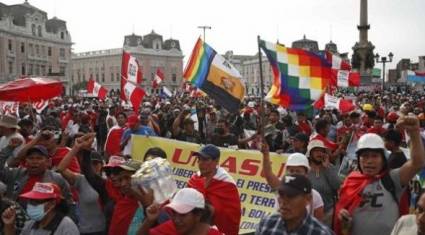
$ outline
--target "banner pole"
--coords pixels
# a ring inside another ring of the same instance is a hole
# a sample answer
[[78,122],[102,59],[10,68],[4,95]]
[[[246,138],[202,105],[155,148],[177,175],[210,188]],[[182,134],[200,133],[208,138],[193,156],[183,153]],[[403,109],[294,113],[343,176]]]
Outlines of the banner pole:
[[260,43],[261,40],[259,34],[257,37],[258,50],[259,62],[260,82],[260,107],[259,112],[260,110],[259,121],[260,119],[259,128],[259,133],[262,139],[264,139],[264,124],[265,120],[264,99],[264,80],[263,76],[262,57]]

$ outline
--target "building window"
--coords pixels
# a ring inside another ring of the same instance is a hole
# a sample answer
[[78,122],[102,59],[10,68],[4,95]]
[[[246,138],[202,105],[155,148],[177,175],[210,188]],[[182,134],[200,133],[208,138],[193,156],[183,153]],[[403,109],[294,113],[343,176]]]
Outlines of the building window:
[[99,74],[96,74],[96,82],[99,82]]
[[111,82],[114,82],[114,75],[115,74],[111,73]]
[[41,46],[41,56],[44,57],[45,57],[45,46]]
[[52,72],[52,67],[53,66],[49,65],[48,72],[50,75]]
[[26,68],[24,62],[21,66],[21,75],[25,75],[26,73]]
[[50,47],[48,47],[48,56],[52,56],[52,48]]
[[36,56],[39,56],[40,54],[39,45],[35,45]]
[[41,75],[45,76],[46,74],[46,66],[45,65],[41,65]]
[[66,66],[60,66],[60,72],[59,70],[60,74],[65,75],[66,70],[65,67]]
[[30,55],[33,56],[34,55],[34,51],[33,44],[30,43],[29,45]]
[[9,61],[9,74],[12,74],[13,72],[13,62],[11,61]]
[[120,74],[118,73],[116,73],[116,80],[119,81],[120,81]]
[[35,65],[35,75],[40,75],[40,65]]
[[12,42],[13,41],[9,39],[8,42],[8,47],[9,51],[12,51],[13,49]]
[[32,35],[35,36],[36,36],[36,25],[34,24],[32,24]]
[[29,64],[29,68],[28,75],[32,75],[33,73],[33,64]]
[[173,73],[172,76],[172,81],[175,83],[177,79],[177,77],[175,73]]
[[60,38],[63,39],[64,39],[64,32],[61,32],[60,34]]
[[101,79],[104,84],[105,80],[105,75],[106,74],[102,73],[101,78]]
[[65,49],[64,48],[60,48],[60,58],[65,59]]
[[25,53],[25,43],[22,42],[21,45],[21,53]]
[[38,36],[41,37],[42,37],[42,28],[39,24],[38,29]]

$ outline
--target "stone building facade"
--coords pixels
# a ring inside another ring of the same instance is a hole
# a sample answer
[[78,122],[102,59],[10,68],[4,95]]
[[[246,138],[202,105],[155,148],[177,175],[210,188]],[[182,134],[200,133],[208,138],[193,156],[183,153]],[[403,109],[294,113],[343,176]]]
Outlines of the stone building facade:
[[47,13],[31,5],[26,0],[23,4],[7,5],[0,3],[0,84],[24,76],[46,76],[61,80],[64,84],[67,90],[69,90],[69,72],[71,56],[71,47],[72,45],[71,36],[66,27],[66,22],[56,17],[48,19]]
[[172,39],[163,40],[162,36],[153,31],[149,34],[142,36],[133,34],[125,36],[124,41],[123,48],[109,49],[85,52],[74,54],[72,56],[73,63],[72,68],[72,82],[76,84],[86,81],[91,77],[110,90],[118,91],[120,87],[121,70],[122,56],[123,50],[127,51],[137,58],[142,68],[143,78],[142,87],[150,94],[159,93],[161,88],[154,90],[152,87],[152,82],[158,68],[164,72],[164,79],[160,86],[165,86],[171,91],[177,90],[182,86],[183,60],[183,55],[178,40]]

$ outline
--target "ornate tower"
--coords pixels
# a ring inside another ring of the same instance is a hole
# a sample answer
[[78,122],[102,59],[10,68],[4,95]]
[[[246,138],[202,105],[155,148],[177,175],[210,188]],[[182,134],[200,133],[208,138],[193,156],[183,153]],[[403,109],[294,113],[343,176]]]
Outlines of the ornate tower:
[[368,23],[368,8],[367,4],[368,4],[367,0],[360,0],[360,25],[358,25],[359,35],[359,41],[353,46],[352,65],[353,69],[355,69],[360,72],[361,76],[361,84],[371,84],[371,72],[374,66],[374,55],[373,51],[375,47],[368,39],[368,30],[370,29],[370,25]]

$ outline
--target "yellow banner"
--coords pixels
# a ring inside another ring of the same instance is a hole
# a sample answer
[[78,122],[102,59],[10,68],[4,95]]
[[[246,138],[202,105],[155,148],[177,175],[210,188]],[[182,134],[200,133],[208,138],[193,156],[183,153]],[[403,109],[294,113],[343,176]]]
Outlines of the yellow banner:
[[[242,217],[240,227],[240,234],[249,233],[255,231],[255,227],[259,222],[261,218],[275,212],[277,207],[277,203],[275,194],[271,192],[270,188],[262,174],[262,155],[259,151],[243,150],[237,150],[225,148],[220,148],[220,166],[227,170],[234,179],[239,190],[240,197],[242,204]],[[152,147],[160,147],[166,152],[167,158],[173,167],[173,171],[178,187],[181,188],[185,187],[188,180],[198,169],[197,164],[197,158],[192,154],[200,149],[201,145],[164,138],[134,135],[132,138],[132,155],[134,159],[142,161],[147,150]],[[280,155],[271,153],[273,172],[280,177],[284,174],[284,167],[287,157],[286,155]]]

